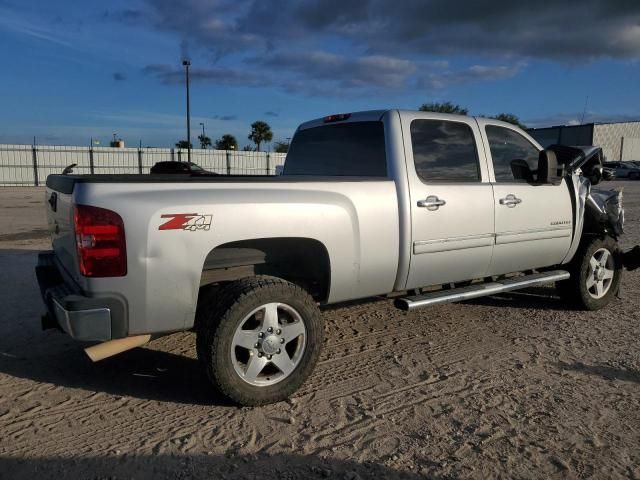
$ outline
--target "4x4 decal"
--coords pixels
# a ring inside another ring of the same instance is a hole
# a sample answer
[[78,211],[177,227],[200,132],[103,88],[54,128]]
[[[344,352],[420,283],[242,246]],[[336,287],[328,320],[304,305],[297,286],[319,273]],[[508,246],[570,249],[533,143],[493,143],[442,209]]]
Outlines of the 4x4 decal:
[[158,230],[183,230],[192,231],[203,230],[207,231],[210,230],[212,219],[212,215],[203,215],[195,213],[183,213],[179,214],[165,214],[161,215],[161,218],[170,219],[159,226]]

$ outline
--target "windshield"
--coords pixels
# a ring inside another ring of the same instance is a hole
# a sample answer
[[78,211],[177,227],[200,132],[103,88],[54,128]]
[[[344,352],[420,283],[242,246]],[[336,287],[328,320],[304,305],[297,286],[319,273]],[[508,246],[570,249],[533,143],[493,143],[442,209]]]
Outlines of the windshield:
[[383,122],[369,121],[367,122],[354,122],[322,126],[300,130],[295,134],[285,161],[283,175],[357,176],[367,176],[386,177],[387,173]]
[[204,169],[198,165],[194,163],[190,163],[190,167],[192,171],[203,171]]

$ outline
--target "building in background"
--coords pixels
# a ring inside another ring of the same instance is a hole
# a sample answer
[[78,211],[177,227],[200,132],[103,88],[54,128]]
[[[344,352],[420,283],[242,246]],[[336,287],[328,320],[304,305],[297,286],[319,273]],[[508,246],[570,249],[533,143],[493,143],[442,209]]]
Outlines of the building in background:
[[571,126],[558,126],[543,128],[530,128],[527,132],[544,147],[554,144],[567,145],[596,145],[601,147],[607,161],[619,161],[640,160],[640,121],[632,122],[604,123],[595,123]]

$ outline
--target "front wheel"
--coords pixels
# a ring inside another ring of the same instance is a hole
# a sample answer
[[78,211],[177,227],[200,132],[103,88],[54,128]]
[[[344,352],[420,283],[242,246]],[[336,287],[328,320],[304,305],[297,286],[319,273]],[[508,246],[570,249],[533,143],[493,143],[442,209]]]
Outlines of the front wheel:
[[571,278],[557,284],[559,292],[563,298],[573,303],[580,308],[591,310],[598,310],[608,305],[618,291],[622,273],[622,264],[619,257],[618,246],[617,242],[611,237],[599,238],[595,237],[578,250],[569,267]]
[[243,279],[233,282],[209,296],[199,307],[197,323],[197,350],[199,359],[214,387],[224,395],[240,405],[253,406],[276,402],[286,399],[300,387],[311,373],[318,359],[323,339],[323,322],[318,308],[312,297],[299,287],[276,277],[258,276]]

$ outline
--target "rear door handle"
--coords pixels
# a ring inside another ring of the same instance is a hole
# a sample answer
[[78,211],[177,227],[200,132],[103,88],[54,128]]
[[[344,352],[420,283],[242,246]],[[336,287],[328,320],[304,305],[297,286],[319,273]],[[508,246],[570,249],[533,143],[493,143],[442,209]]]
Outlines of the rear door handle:
[[446,200],[440,199],[434,195],[430,195],[424,200],[420,200],[416,203],[418,207],[426,208],[431,211],[438,210],[440,206],[446,205]]
[[513,208],[517,205],[523,202],[522,201],[522,200],[518,198],[513,194],[508,194],[506,197],[499,200],[499,203],[508,207],[509,208]]

